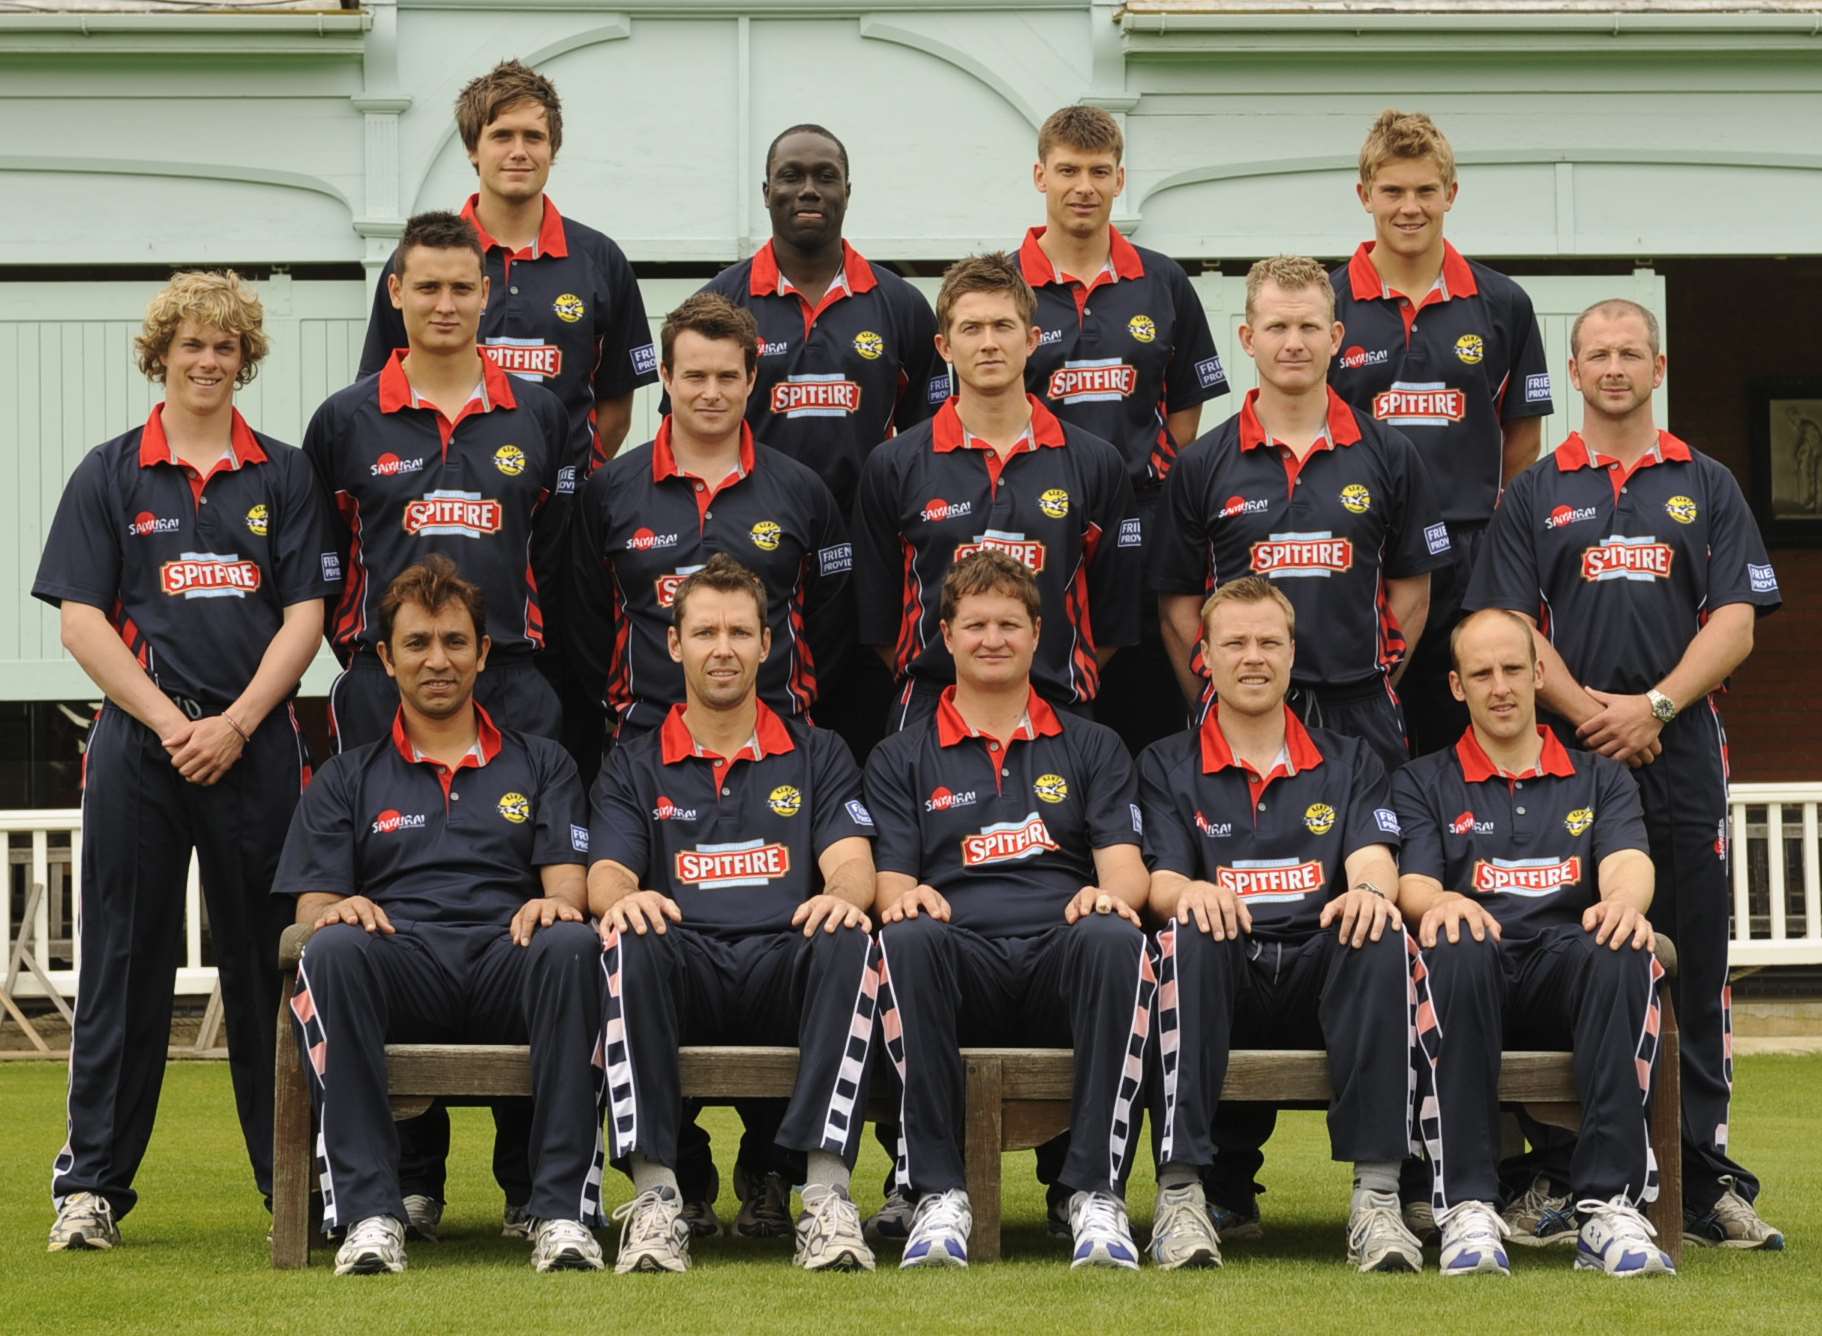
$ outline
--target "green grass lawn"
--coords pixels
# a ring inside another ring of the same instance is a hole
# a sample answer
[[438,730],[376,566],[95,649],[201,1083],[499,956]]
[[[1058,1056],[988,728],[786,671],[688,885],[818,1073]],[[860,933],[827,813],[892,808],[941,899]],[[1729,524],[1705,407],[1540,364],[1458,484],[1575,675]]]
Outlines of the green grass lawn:
[[[496,1237],[500,1201],[487,1167],[492,1125],[484,1110],[457,1109],[444,1242],[414,1247],[406,1275],[336,1280],[319,1250],[308,1273],[273,1273],[264,1241],[267,1219],[252,1186],[234,1121],[225,1065],[174,1063],[167,1077],[158,1129],[138,1181],[142,1202],[123,1224],[125,1246],[109,1254],[46,1254],[50,1162],[62,1139],[64,1072],[54,1064],[0,1064],[0,1332],[305,1331],[316,1333],[609,1330],[821,1332],[828,1336],[909,1328],[1133,1331],[1216,1327],[1239,1331],[1489,1333],[1530,1327],[1542,1331],[1815,1331],[1822,1326],[1822,1281],[1810,1251],[1822,1233],[1822,1155],[1817,1152],[1822,1056],[1742,1058],[1734,1114],[1735,1147],[1770,1186],[1761,1204],[1792,1241],[1782,1255],[1688,1250],[1679,1279],[1623,1283],[1571,1270],[1572,1252],[1515,1250],[1512,1279],[1354,1275],[1341,1264],[1348,1171],[1330,1162],[1320,1114],[1286,1113],[1268,1153],[1265,1240],[1229,1247],[1225,1269],[1210,1273],[1071,1273],[1063,1246],[1045,1238],[1030,1152],[1006,1157],[1007,1261],[965,1272],[899,1274],[887,1257],[877,1275],[803,1275],[790,1266],[788,1245],[721,1241],[698,1248],[690,1276],[534,1275],[525,1246]],[[869,1134],[856,1187],[863,1210],[877,1205],[885,1160]],[[1143,1241],[1154,1187],[1148,1168],[1132,1184],[1135,1231]],[[727,1171],[737,1129],[730,1111],[707,1114]],[[609,1203],[630,1197],[630,1184],[610,1175]]]

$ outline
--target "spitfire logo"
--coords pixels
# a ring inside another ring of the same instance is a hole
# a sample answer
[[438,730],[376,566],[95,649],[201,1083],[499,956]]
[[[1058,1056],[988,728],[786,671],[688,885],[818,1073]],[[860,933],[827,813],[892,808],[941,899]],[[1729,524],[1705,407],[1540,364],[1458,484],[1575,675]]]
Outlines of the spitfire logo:
[[423,457],[404,459],[390,452],[381,454],[370,468],[370,476],[379,477],[403,476],[420,471],[424,467],[425,461]]
[[976,791],[967,791],[955,792],[946,787],[938,786],[924,804],[924,810],[928,813],[942,812],[974,805],[977,800]]
[[642,527],[628,537],[625,548],[629,551],[651,551],[676,546],[680,536],[676,533],[657,533],[650,529]]
[[1580,883],[1582,860],[1578,855],[1562,860],[1547,858],[1521,859],[1481,859],[1474,864],[1471,881],[1473,889],[1482,894],[1508,894],[1536,898],[1551,895],[1563,888]]
[[565,323],[572,324],[580,322],[586,314],[586,306],[578,296],[572,293],[563,293],[557,297],[553,303],[552,310]]
[[925,523],[935,523],[951,519],[968,517],[972,512],[972,501],[966,501],[953,503],[937,498],[926,503],[919,515]]
[[403,530],[410,535],[438,535],[482,538],[500,532],[503,526],[503,513],[500,501],[482,497],[481,493],[449,490],[427,492],[425,496],[406,505],[403,518]]
[[1231,837],[1233,828],[1231,822],[1211,822],[1202,811],[1196,810],[1194,820],[1197,827],[1207,838],[1224,838]]
[[1321,890],[1326,882],[1321,861],[1300,861],[1294,858],[1256,860],[1235,860],[1233,864],[1216,867],[1215,884],[1231,891],[1241,899],[1254,903],[1289,903]]
[[515,791],[502,795],[497,804],[500,815],[512,824],[522,824],[530,818],[531,812],[530,800],[524,795]]
[[1307,807],[1304,820],[1307,828],[1314,835],[1324,835],[1332,829],[1336,820],[1336,813],[1332,806],[1325,803],[1315,803]]
[[1064,776],[1052,773],[1047,773],[1038,777],[1034,782],[1034,791],[1040,800],[1052,804],[1063,803],[1068,797],[1068,786]]
[[1269,508],[1270,502],[1266,499],[1248,499],[1237,495],[1229,498],[1217,513],[1217,518],[1233,518],[1245,514],[1262,513]]
[[1068,361],[1052,374],[1046,388],[1046,396],[1049,400],[1070,403],[1115,401],[1131,396],[1137,384],[1137,374],[1134,368],[1116,358]]
[[816,417],[841,417],[858,411],[861,399],[861,386],[835,373],[792,376],[773,385],[770,401],[771,412],[789,418]]
[[987,825],[980,832],[966,836],[962,842],[962,861],[964,866],[972,867],[1027,859],[1058,848],[1038,811],[1032,811],[1023,820]]
[[1364,514],[1368,512],[1372,502],[1371,493],[1365,485],[1355,483],[1345,486],[1340,493],[1340,502],[1345,509],[1354,514]]
[[871,330],[863,330],[854,337],[853,346],[856,353],[864,359],[870,361],[877,360],[883,355],[885,348],[884,341],[881,335]]
[[1477,821],[1472,811],[1464,811],[1448,825],[1451,833],[1462,836],[1473,834],[1493,834],[1494,823],[1490,821]]
[[1316,577],[1323,578],[1350,570],[1353,563],[1353,545],[1349,539],[1335,537],[1329,530],[1304,533],[1274,533],[1266,540],[1251,544],[1251,571],[1274,579]]
[[1384,365],[1389,359],[1389,350],[1383,349],[1369,351],[1360,346],[1356,345],[1344,350],[1337,362],[1341,370],[1354,370],[1372,366]]
[[1666,512],[1674,521],[1686,525],[1694,522],[1698,517],[1698,509],[1696,504],[1689,496],[1677,495],[1668,499],[1665,506]]
[[259,590],[261,583],[260,566],[249,560],[239,559],[236,554],[182,553],[179,560],[164,562],[160,568],[161,589],[168,596],[180,596],[186,599],[228,597],[242,598]]
[[1373,401],[1373,415],[1376,420],[1403,426],[1446,427],[1465,418],[1466,410],[1465,394],[1461,390],[1450,388],[1441,382],[1394,382],[1392,387],[1375,395]]
[[1039,540],[1026,538],[1024,534],[989,529],[978,535],[972,541],[958,544],[952,560],[958,561],[981,550],[1001,551],[1019,561],[1035,573],[1043,571],[1045,564],[1045,544]]
[[1674,556],[1672,547],[1649,537],[1635,538],[1612,536],[1601,540],[1599,545],[1585,549],[1582,555],[1581,574],[1585,581],[1629,580],[1647,583],[1670,577]]
[[1459,361],[1466,365],[1472,366],[1479,365],[1484,359],[1485,349],[1483,337],[1477,334],[1469,333],[1461,336],[1455,343],[1454,350]]
[[420,814],[403,814],[391,808],[379,813],[371,824],[371,833],[377,835],[393,834],[399,831],[425,828],[427,823],[426,815]]
[[674,870],[676,882],[706,890],[716,890],[765,885],[789,874],[791,865],[788,847],[753,839],[741,842],[702,845],[694,849],[681,850],[675,855]]
[[494,465],[501,474],[510,477],[521,476],[526,466],[526,458],[522,450],[514,444],[507,444],[500,447],[493,456]]
[[181,520],[177,518],[160,518],[149,512],[140,512],[127,527],[128,536],[145,536],[177,532],[181,527]]
[[503,372],[525,380],[539,381],[559,376],[562,365],[562,352],[560,348],[534,339],[501,337],[489,340],[482,345],[481,352]]
[[750,529],[750,537],[755,546],[766,552],[775,551],[779,546],[782,536],[782,528],[775,521],[765,520],[757,523]]
[[1038,499],[1039,508],[1046,517],[1060,520],[1068,515],[1070,498],[1066,490],[1061,488],[1050,488],[1041,493]]
[[801,811],[802,799],[799,789],[789,785],[780,785],[772,790],[768,796],[768,806],[773,813],[781,817],[793,817]]
[[1559,505],[1551,511],[1544,521],[1544,529],[1553,530],[1596,518],[1599,512],[1596,506],[1573,508],[1567,505]]
[[1154,321],[1147,315],[1137,314],[1128,323],[1128,332],[1135,341],[1144,344],[1150,344],[1155,340],[1157,331]]
[[1594,813],[1591,808],[1583,807],[1570,812],[1565,819],[1565,826],[1571,836],[1579,836],[1586,832],[1592,825],[1594,820]]
[[660,795],[656,798],[652,814],[653,819],[659,821],[675,820],[694,821],[698,819],[697,809],[681,808],[665,795]]
[[687,577],[702,569],[702,564],[678,567],[676,571],[658,576],[655,582],[656,599],[659,607],[668,609],[673,606],[678,588]]
[[267,537],[269,532],[269,508],[264,504],[256,504],[248,510],[244,519],[250,533],[258,537]]

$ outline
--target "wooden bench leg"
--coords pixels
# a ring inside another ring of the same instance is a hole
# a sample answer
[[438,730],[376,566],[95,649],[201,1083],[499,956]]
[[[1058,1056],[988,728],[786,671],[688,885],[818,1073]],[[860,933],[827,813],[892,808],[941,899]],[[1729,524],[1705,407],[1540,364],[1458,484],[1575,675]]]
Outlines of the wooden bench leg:
[[1656,1230],[1658,1244],[1680,1268],[1683,1254],[1683,1216],[1680,1041],[1669,980],[1664,980],[1660,993],[1662,1004],[1658,1053],[1648,1116],[1648,1135],[1660,1176],[1658,1199],[1647,1207],[1647,1215]]
[[1000,1059],[967,1059],[965,1066],[965,1123],[964,1150],[965,1172],[973,1219],[970,1261],[995,1262],[1001,1257],[1001,1178],[1003,1071]]
[[288,971],[277,1018],[273,1166],[272,1266],[277,1270],[308,1267],[310,1243],[309,1188],[313,1164],[311,1100],[307,1080],[299,1055],[289,1007],[293,983]]

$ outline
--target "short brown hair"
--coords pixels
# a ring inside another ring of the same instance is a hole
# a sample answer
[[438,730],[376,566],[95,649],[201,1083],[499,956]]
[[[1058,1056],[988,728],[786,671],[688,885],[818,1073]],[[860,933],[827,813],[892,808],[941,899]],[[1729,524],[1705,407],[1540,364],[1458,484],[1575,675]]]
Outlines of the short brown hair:
[[1220,586],[1207,597],[1200,610],[1200,618],[1205,639],[1208,634],[1209,619],[1214,611],[1227,604],[1256,604],[1266,602],[1274,602],[1285,615],[1292,641],[1294,642],[1296,617],[1295,608],[1287,597],[1266,576],[1248,575]]
[[1445,188],[1456,181],[1456,162],[1449,141],[1427,115],[1388,108],[1380,114],[1368,133],[1359,155],[1360,183],[1370,185],[1378,171],[1391,160],[1417,160],[1428,157],[1435,159]]
[[1028,567],[1004,552],[983,548],[955,561],[945,576],[940,590],[939,617],[945,624],[953,621],[960,601],[965,597],[989,594],[1004,594],[1020,599],[1034,625],[1040,620],[1041,599],[1035,578]]
[[438,250],[463,248],[474,255],[484,275],[486,264],[484,249],[473,224],[458,214],[446,211],[429,211],[409,217],[394,253],[392,271],[403,280],[406,256],[411,249],[419,247]]
[[1052,149],[1060,145],[1088,152],[1111,151],[1117,163],[1123,158],[1124,140],[1117,120],[1103,108],[1086,105],[1070,105],[1053,112],[1043,123],[1039,130],[1037,147],[1039,162],[1045,161]]
[[1590,316],[1597,315],[1609,318],[1622,318],[1628,315],[1638,316],[1645,325],[1650,353],[1654,358],[1659,354],[1661,346],[1661,333],[1659,323],[1654,313],[1640,303],[1627,298],[1615,297],[1597,302],[1580,313],[1572,324],[1570,335],[1572,357],[1579,356],[1579,341],[1583,324]]
[[748,374],[756,370],[759,341],[757,320],[749,309],[735,304],[719,293],[705,291],[694,294],[667,315],[660,331],[661,364],[667,371],[672,367],[674,343],[680,333],[690,331],[710,340],[732,339],[743,347]]
[[1288,292],[1315,287],[1324,298],[1331,323],[1335,316],[1334,290],[1327,270],[1313,258],[1294,255],[1279,255],[1257,261],[1250,267],[1246,280],[1245,317],[1249,325],[1254,321],[1257,296],[1267,281]]
[[1449,639],[1449,657],[1451,668],[1459,674],[1460,670],[1459,641],[1471,624],[1490,617],[1507,619],[1523,631],[1529,665],[1535,667],[1538,661],[1534,628],[1522,615],[1507,609],[1497,608],[1485,608],[1468,614],[1452,629]]
[[1003,250],[962,259],[946,269],[936,304],[936,314],[939,332],[947,336],[955,303],[963,296],[978,293],[1003,292],[1011,296],[1021,320],[1028,328],[1035,320],[1036,296],[1015,260]]
[[179,271],[148,305],[141,331],[134,341],[138,369],[151,381],[163,382],[167,368],[165,359],[179,327],[186,318],[239,337],[243,362],[234,382],[241,387],[254,380],[259,363],[269,351],[269,342],[263,332],[263,305],[250,287],[246,286],[233,269],[222,271]]
[[396,615],[403,605],[412,604],[421,607],[434,616],[452,603],[461,603],[470,615],[478,643],[487,625],[484,593],[479,586],[461,577],[454,562],[444,554],[432,553],[421,561],[408,567],[390,582],[379,605],[381,638],[389,648]]
[[682,631],[686,600],[699,589],[723,593],[747,593],[754,599],[762,631],[767,625],[768,598],[764,583],[758,575],[724,552],[716,552],[701,568],[684,578],[675,590],[672,606],[672,626]]
[[546,116],[553,160],[560,148],[562,139],[562,119],[560,99],[552,82],[518,60],[510,59],[500,63],[487,73],[472,80],[461,89],[454,104],[458,130],[467,152],[475,152],[484,129],[503,113],[521,102],[534,102],[543,108]]

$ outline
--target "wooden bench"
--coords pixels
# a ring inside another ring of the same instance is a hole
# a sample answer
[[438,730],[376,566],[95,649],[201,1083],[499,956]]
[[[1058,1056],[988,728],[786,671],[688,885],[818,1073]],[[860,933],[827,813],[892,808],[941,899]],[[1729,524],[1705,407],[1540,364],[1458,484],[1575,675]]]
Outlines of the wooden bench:
[[[1073,1057],[1066,1049],[965,1049],[964,1163],[974,1219],[971,1260],[992,1262],[1001,1256],[1001,1152],[1039,1147],[1068,1126]],[[310,1247],[309,1196],[313,1168],[312,1107],[288,1007],[295,967],[307,930],[287,929],[280,952],[286,995],[279,1009],[274,1154],[272,1255],[274,1268],[307,1267]],[[413,1117],[438,1097],[483,1099],[530,1094],[529,1050],[523,1046],[397,1044],[386,1047],[394,1117]],[[1649,1136],[1660,1170],[1660,1197],[1647,1210],[1661,1246],[1680,1263],[1682,1247],[1679,1043],[1669,989],[1664,990],[1658,1069],[1649,1112]],[[681,1050],[682,1095],[711,1102],[790,1096],[796,1078],[798,1050],[782,1047],[695,1047]],[[1234,1050],[1221,1098],[1325,1109],[1330,1097],[1326,1057],[1321,1051]],[[1569,1053],[1508,1051],[1503,1058],[1499,1092],[1502,1105],[1522,1105],[1540,1122],[1576,1129],[1580,1116]],[[868,1106],[869,1118],[896,1117],[896,1104],[878,1084]]]

